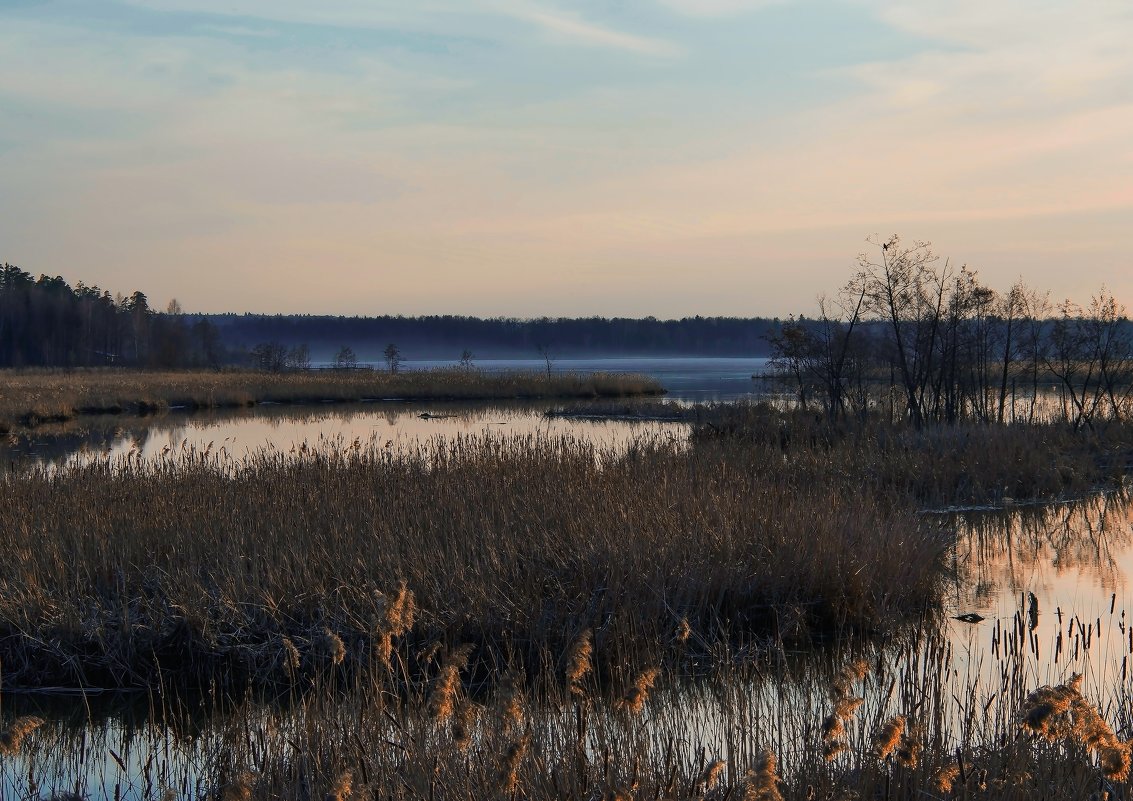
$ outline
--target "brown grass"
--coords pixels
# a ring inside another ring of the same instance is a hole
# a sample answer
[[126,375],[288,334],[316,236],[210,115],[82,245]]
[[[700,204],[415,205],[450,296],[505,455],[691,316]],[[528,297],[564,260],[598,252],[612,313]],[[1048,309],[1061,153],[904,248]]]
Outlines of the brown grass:
[[0,564],[0,654],[8,680],[108,686],[150,684],[158,679],[208,682],[218,675],[284,682],[295,660],[283,637],[301,654],[301,670],[388,668],[393,648],[435,642],[484,645],[486,654],[515,654],[527,668],[542,669],[545,649],[563,654],[572,641],[581,643],[561,669],[568,685],[579,686],[591,661],[606,670],[642,650],[654,652],[640,668],[658,663],[666,647],[691,650],[671,636],[685,618],[700,652],[723,640],[772,635],[803,643],[815,632],[883,627],[932,603],[946,539],[901,498],[861,496],[855,476],[819,483],[805,480],[774,451],[716,442],[688,450],[674,444],[646,444],[618,455],[572,440],[479,438],[432,445],[398,457],[378,449],[325,447],[298,459],[271,451],[234,466],[196,455],[177,462],[94,464],[57,473],[9,474],[3,478],[7,556]]
[[176,407],[199,409],[239,407],[265,403],[316,403],[391,399],[414,400],[496,400],[522,398],[596,398],[662,394],[662,388],[652,377],[597,372],[585,374],[520,371],[493,373],[465,369],[445,368],[392,374],[376,371],[304,371],[277,373],[243,370],[203,371],[152,371],[117,369],[47,370],[0,370],[0,434],[49,422],[65,421],[81,415],[115,413],[145,414]]

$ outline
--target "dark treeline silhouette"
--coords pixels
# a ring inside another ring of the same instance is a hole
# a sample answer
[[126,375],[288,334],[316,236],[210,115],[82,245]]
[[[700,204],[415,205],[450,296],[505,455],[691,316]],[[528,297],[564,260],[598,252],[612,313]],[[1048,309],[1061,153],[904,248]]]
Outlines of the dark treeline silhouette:
[[817,403],[833,418],[885,408],[917,426],[936,421],[974,420],[1000,423],[1056,414],[1076,428],[1092,429],[1099,418],[1126,419],[1133,409],[1133,329],[1122,307],[1104,287],[1084,308],[1069,300],[1053,306],[1047,294],[1019,282],[1001,293],[983,285],[971,268],[941,262],[926,242],[905,246],[896,236],[883,242],[871,240],[876,251],[859,256],[857,271],[832,298],[820,297],[818,321],[785,321],[771,336],[772,364],[793,387],[803,408]]
[[343,344],[352,347],[361,361],[380,362],[387,344],[395,342],[406,359],[440,358],[458,360],[466,349],[480,358],[541,358],[546,351],[556,358],[605,354],[638,355],[761,356],[769,354],[768,334],[776,329],[779,321],[759,318],[693,317],[676,320],[613,318],[481,318],[451,315],[410,317],[392,316],[358,317],[232,314],[207,317],[221,332],[225,343],[234,348],[250,349],[266,341],[290,348],[306,342],[315,357],[328,362]]
[[205,317],[184,315],[174,300],[163,314],[151,310],[147,296],[138,290],[128,296],[116,295],[79,282],[72,287],[62,278],[42,275],[37,279],[14,265],[5,263],[0,271],[0,367],[13,367],[122,365],[152,367],[218,366],[227,358],[214,325]]

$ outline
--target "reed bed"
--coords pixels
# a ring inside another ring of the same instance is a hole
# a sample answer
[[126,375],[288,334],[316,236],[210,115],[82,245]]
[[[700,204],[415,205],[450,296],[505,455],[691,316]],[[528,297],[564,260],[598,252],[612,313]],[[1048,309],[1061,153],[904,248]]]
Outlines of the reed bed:
[[597,398],[663,394],[660,385],[650,377],[629,374],[514,371],[496,373],[464,368],[445,368],[391,373],[375,371],[297,371],[277,373],[242,370],[204,371],[151,371],[116,369],[0,371],[0,433],[48,422],[61,422],[83,415],[110,413],[150,413],[174,407],[197,409],[238,407],[264,403],[317,403],[391,399],[414,400],[495,400],[525,398]]
[[[426,444],[414,452],[393,454],[374,442],[305,449],[295,456],[269,450],[230,464],[213,452],[174,453],[156,462],[96,462],[62,471],[36,471],[3,477],[5,558],[0,564],[0,654],[6,682],[98,686],[150,686],[157,681],[206,683],[220,677],[289,682],[297,650],[300,677],[332,668],[345,674],[383,665],[374,648],[394,630],[392,646],[473,643],[479,646],[480,672],[513,660],[532,675],[556,668],[553,656],[589,630],[598,668],[637,663],[640,669],[679,652],[709,653],[716,645],[774,637],[803,642],[824,633],[889,629],[910,611],[931,605],[948,537],[901,496],[861,494],[853,474],[817,484],[782,460],[778,450],[717,442],[690,450],[674,442],[642,442],[622,452],[602,451],[578,439],[478,437]],[[414,626],[387,619],[388,607],[404,591],[413,593]],[[343,648],[325,646],[329,633]]]
[[[1022,611],[1001,635],[1014,646],[1004,650],[985,681],[957,671],[957,656],[939,632],[922,632],[854,657],[833,652],[802,660],[779,657],[760,666],[757,674],[742,666],[726,666],[708,682],[677,681],[668,671],[651,672],[640,704],[628,709],[617,693],[578,695],[559,689],[539,698],[517,691],[510,674],[499,672],[482,687],[472,681],[468,647],[434,659],[438,669],[412,685],[409,694],[392,694],[382,682],[360,682],[344,693],[330,685],[272,703],[246,700],[206,718],[151,697],[152,712],[140,723],[73,727],[42,709],[47,722],[23,709],[10,711],[7,728],[29,728],[18,751],[0,763],[0,797],[10,797],[233,798],[482,798],[596,801],[600,799],[908,799],[1128,798],[1130,698],[1121,687],[1103,691],[1074,670],[1088,661],[1084,655],[1067,664],[1063,679],[1038,685],[1031,674],[1029,636]],[[829,749],[830,718],[836,718],[839,749]],[[629,687],[643,687],[640,676],[628,678]],[[438,693],[445,697],[446,714],[437,708]]]

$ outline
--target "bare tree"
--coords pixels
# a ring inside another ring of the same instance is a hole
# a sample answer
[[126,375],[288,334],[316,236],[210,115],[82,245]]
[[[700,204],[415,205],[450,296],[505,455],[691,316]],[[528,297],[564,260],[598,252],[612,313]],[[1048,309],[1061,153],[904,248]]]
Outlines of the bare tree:
[[398,372],[403,359],[400,351],[396,344],[390,343],[383,352],[387,365],[389,373],[394,375]]

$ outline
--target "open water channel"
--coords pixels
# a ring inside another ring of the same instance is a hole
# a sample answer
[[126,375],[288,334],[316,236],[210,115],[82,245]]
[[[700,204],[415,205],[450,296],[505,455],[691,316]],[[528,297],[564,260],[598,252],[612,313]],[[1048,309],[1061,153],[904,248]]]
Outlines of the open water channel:
[[[863,690],[862,727],[850,737],[869,737],[864,721],[876,721],[910,703],[934,708],[943,719],[945,746],[971,740],[983,725],[991,737],[992,719],[1007,720],[1017,715],[1021,690],[1062,682],[1075,673],[1085,674],[1084,692],[1117,725],[1127,724],[1133,679],[1133,508],[1113,492],[1041,506],[923,511],[930,522],[954,538],[954,579],[948,592],[946,613],[915,637],[873,644],[866,653],[879,670]],[[301,407],[264,406],[243,412],[163,415],[144,420],[109,419],[84,422],[83,429],[8,443],[9,470],[30,460],[62,467],[79,458],[157,458],[179,449],[222,451],[229,460],[265,447],[287,452],[321,441],[378,440],[383,447],[405,448],[432,437],[573,435],[616,449],[641,437],[685,438],[688,429],[680,423],[570,420],[543,415],[552,404],[409,404],[389,402],[351,406]],[[154,798],[177,780],[176,795],[202,794],[221,747],[205,721],[196,731],[170,730],[156,713],[165,700],[151,696],[139,706],[136,696],[67,696],[24,694],[0,696],[0,723],[22,714],[38,714],[49,721],[18,757],[0,758],[0,799],[46,797],[65,790],[91,797]],[[774,680],[750,682],[741,687],[692,689],[652,716],[659,727],[670,725],[718,756],[763,746],[775,750],[788,772],[829,704],[823,677],[849,655],[827,651],[809,655],[780,653]],[[750,378],[762,368],[761,360],[709,360],[714,363],[645,365],[640,361],[599,367],[658,373],[675,402],[748,398],[759,391]]]

